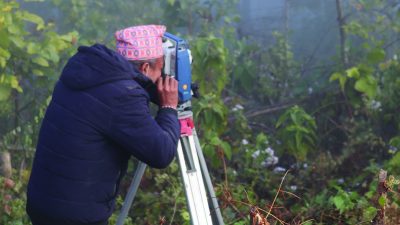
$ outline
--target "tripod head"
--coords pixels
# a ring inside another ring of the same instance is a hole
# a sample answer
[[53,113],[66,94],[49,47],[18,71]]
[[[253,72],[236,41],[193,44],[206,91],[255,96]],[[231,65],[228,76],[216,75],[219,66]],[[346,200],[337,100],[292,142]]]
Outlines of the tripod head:
[[178,112],[181,107],[189,104],[192,97],[199,97],[198,88],[197,84],[192,84],[191,81],[192,76],[191,71],[192,56],[187,42],[181,38],[166,32],[163,37],[164,63],[163,76],[170,76],[174,77],[178,82],[178,95],[179,99]]

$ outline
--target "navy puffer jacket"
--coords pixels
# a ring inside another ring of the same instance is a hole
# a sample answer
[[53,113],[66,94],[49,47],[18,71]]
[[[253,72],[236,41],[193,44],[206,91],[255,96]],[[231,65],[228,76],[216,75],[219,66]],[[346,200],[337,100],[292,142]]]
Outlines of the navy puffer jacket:
[[57,218],[80,222],[92,222],[106,220],[112,213],[120,179],[126,172],[128,159],[132,155],[152,167],[159,168],[166,168],[174,158],[179,136],[179,125],[176,111],[172,109],[159,109],[157,116],[153,118],[149,111],[149,102],[153,93],[154,86],[150,79],[141,74],[125,59],[117,53],[99,44],[88,47],[80,46],[77,53],[67,63],[55,87],[51,102],[47,109],[41,128],[27,193],[28,201],[28,207],[39,213]]

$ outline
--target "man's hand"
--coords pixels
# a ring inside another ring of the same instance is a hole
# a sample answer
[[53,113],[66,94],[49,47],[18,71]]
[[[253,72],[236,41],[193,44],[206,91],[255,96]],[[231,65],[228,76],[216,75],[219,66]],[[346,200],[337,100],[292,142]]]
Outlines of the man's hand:
[[178,81],[175,79],[169,76],[165,76],[164,80],[161,76],[156,82],[160,106],[161,107],[167,107],[176,109],[176,108],[178,104]]

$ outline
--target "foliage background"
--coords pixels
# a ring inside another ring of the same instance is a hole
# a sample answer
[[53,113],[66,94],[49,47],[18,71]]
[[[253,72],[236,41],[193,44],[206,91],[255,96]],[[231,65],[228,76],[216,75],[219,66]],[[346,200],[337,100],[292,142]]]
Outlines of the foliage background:
[[[269,37],[267,42],[261,37],[248,35],[239,29],[245,21],[240,18],[238,8],[246,3],[236,0],[180,0],[90,1],[68,0],[30,1],[0,0],[0,150],[3,159],[11,155],[12,171],[4,171],[0,180],[0,224],[30,224],[24,210],[26,185],[35,148],[39,128],[54,85],[66,61],[80,45],[90,45],[97,42],[113,47],[113,33],[121,28],[138,24],[154,23],[167,25],[169,32],[180,35],[189,41],[194,56],[193,79],[200,85],[201,97],[193,101],[196,123],[202,147],[207,159],[226,224],[249,224],[249,207],[258,206],[264,216],[270,211],[269,221],[272,225],[281,223],[277,218],[290,224],[354,224],[374,220],[380,206],[386,206],[386,222],[391,225],[400,222],[398,181],[400,168],[400,131],[399,101],[400,93],[400,4],[396,1],[363,0],[335,1],[337,8],[331,8],[332,14],[318,13],[320,1],[303,0],[299,1],[281,0],[283,23],[257,28]],[[161,216],[170,224],[189,224],[189,218],[176,162],[164,170],[147,170],[138,195],[126,224],[156,224]],[[318,40],[305,44],[306,40],[314,40],[318,29],[309,34],[295,33],[300,31],[290,27],[291,21],[302,16],[305,11],[314,12],[320,21],[332,21],[333,16],[337,23],[329,27],[330,46],[337,50],[318,52]],[[379,169],[386,169],[393,178],[387,198],[379,198],[377,191],[377,176]],[[129,175],[122,186],[120,204],[130,181]],[[281,187],[280,184],[286,170],[290,170]],[[110,220],[111,225],[115,223],[117,211]],[[133,174],[135,162],[129,167]]]

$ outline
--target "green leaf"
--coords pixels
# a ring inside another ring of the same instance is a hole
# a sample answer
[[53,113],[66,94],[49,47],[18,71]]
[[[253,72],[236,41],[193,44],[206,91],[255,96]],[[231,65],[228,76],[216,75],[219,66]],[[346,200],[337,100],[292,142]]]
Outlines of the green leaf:
[[27,45],[27,53],[30,54],[35,54],[39,52],[40,50],[40,46],[37,44],[33,42],[29,42]]
[[22,88],[20,87],[19,82],[16,76],[10,76],[10,83],[11,87],[15,89],[19,92],[22,92]]
[[0,47],[0,56],[4,57],[5,59],[9,59],[11,55],[9,51],[4,49]]
[[11,89],[12,90],[10,86],[2,84],[0,84],[0,101],[4,101],[8,99],[11,93]]
[[189,221],[190,220],[190,216],[188,212],[186,210],[182,210],[184,211],[181,211],[181,216],[185,221]]
[[289,117],[290,111],[288,110],[282,115],[281,115],[277,122],[275,127],[277,128],[281,126],[287,119]]
[[285,131],[293,132],[298,130],[298,126],[296,125],[289,125],[285,127]]
[[372,221],[374,217],[375,217],[377,213],[377,209],[374,207],[371,206],[363,210],[363,220],[366,221]]
[[239,221],[234,223],[233,225],[247,225],[248,224],[248,220],[250,219]]
[[391,170],[395,171],[399,171],[400,167],[400,151],[398,151],[390,160],[388,163],[388,165],[391,169]]
[[6,65],[7,60],[11,57],[9,56],[11,56],[9,51],[6,50],[0,47],[0,65],[3,69]]
[[342,213],[345,209],[345,202],[342,196],[340,195],[335,195],[337,196],[333,197],[333,202],[336,208],[339,209],[340,213]]
[[301,147],[302,139],[302,133],[298,131],[297,131],[295,135],[296,145],[297,148],[300,148]]
[[[56,37],[63,41],[65,42],[63,43],[69,43],[73,44],[77,41],[79,34],[77,31],[73,31],[68,33],[67,34]],[[61,50],[67,47],[68,47],[68,45],[64,45],[61,49],[59,46],[57,46],[59,50]]]
[[219,146],[221,142],[221,141],[218,136],[215,136],[211,138],[210,143],[211,144],[215,146]]
[[45,24],[43,19],[39,16],[35,14],[27,12],[28,11],[23,11],[22,14],[22,19],[33,23],[37,24],[37,28],[35,29],[39,30],[43,29]]
[[360,76],[359,69],[357,67],[353,67],[351,68],[346,70],[346,73],[348,77],[353,78],[354,78],[358,79]]
[[345,84],[347,80],[347,77],[341,74],[342,73],[335,72],[337,73],[332,74],[329,80],[331,82],[335,80],[339,80],[339,83],[341,87],[341,90],[344,91]]
[[205,155],[207,156],[211,156],[214,152],[214,150],[212,146],[207,144],[203,146],[202,145],[202,149]]
[[300,116],[298,112],[295,112],[298,110],[299,109],[295,108],[295,110],[296,111],[291,113],[290,112],[290,116],[292,121],[295,125],[300,125],[301,123],[301,117],[300,119],[301,115]]
[[368,76],[360,79],[356,81],[354,88],[358,91],[365,93],[370,99],[372,99],[376,96],[377,90],[377,81],[372,76]]
[[378,202],[381,207],[384,207],[386,203],[386,198],[384,196],[380,196]]
[[10,40],[15,44],[15,46],[21,49],[23,49],[25,46],[24,40],[22,38],[18,37],[14,37]]
[[33,71],[32,71],[35,75],[39,76],[43,76],[44,75],[43,71],[37,69],[33,69]]
[[60,59],[57,53],[57,52],[56,48],[52,45],[50,45],[46,47],[42,52],[41,56],[42,56],[46,59],[54,63],[58,63],[59,59]]
[[35,57],[37,58],[33,58],[32,61],[33,62],[39,65],[44,67],[48,67],[49,65],[47,60],[42,57]]
[[176,0],[167,0],[168,4],[170,4],[172,7],[174,5],[175,1]]
[[389,144],[399,149],[400,149],[400,136],[396,136],[396,137],[390,139]]
[[300,224],[304,225],[313,225],[313,222],[311,221],[307,221]]
[[371,64],[375,64],[384,60],[386,54],[384,50],[380,48],[377,48],[368,53],[367,58],[368,62]]
[[6,65],[6,59],[1,57],[0,58],[0,65],[3,69]]
[[21,33],[21,31],[20,27],[14,24],[12,24],[7,27],[8,32],[10,32],[12,34],[17,35]]
[[221,146],[223,149],[224,153],[229,161],[230,159],[231,161],[232,156],[232,152],[231,147],[227,142],[223,142],[222,141]]
[[263,133],[259,133],[256,138],[256,145],[259,146],[263,144],[268,141],[268,140],[267,136]]
[[[10,41],[10,35],[4,30],[6,29],[0,29],[0,47],[5,48],[3,49],[8,49],[8,48]],[[0,21],[0,25],[1,27],[1,23]]]

